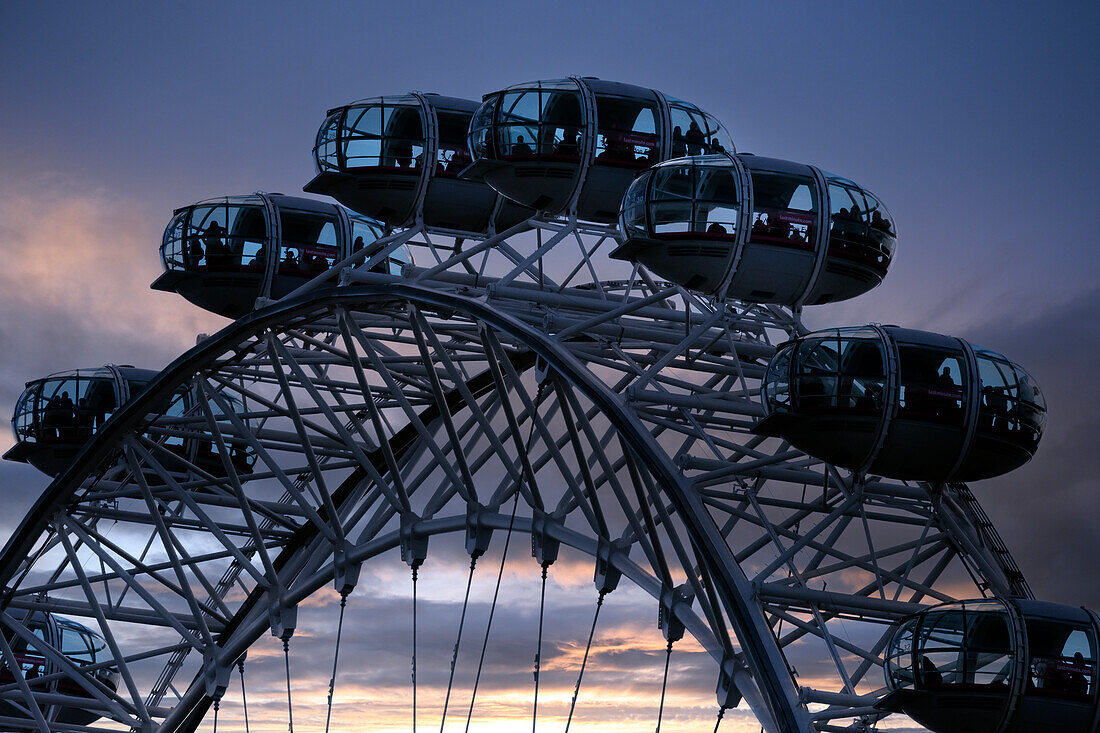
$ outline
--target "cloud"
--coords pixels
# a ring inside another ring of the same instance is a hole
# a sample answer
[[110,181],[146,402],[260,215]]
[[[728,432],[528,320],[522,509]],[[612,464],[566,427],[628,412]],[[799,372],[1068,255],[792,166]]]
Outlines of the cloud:
[[[149,285],[160,273],[158,249],[164,222],[154,219],[138,203],[117,198],[103,191],[74,190],[73,183],[52,177],[13,190],[0,190],[0,251],[4,254],[0,274],[0,339],[6,347],[0,352],[0,414],[9,415],[25,381],[64,369],[123,362],[158,370],[194,343],[197,333],[219,330],[227,321],[192,306],[176,295],[149,290]],[[12,443],[9,435],[0,438],[0,449],[6,450]]]
[[1100,308],[1100,289],[1094,289],[1061,306],[1042,308],[1030,317],[991,319],[966,332],[965,337],[1005,353],[1025,366],[1036,378],[1045,393],[1048,404],[1048,418],[1042,442],[1034,459],[1023,467],[1002,477],[974,484],[973,489],[1040,598],[1095,608],[1100,607],[1100,571],[1093,559],[1100,550],[1100,512],[1097,508],[1097,477],[1100,473],[1100,452],[1096,449],[1100,420],[1096,407],[1100,402],[1100,353],[1095,346],[1100,340],[1100,326],[1096,315]]

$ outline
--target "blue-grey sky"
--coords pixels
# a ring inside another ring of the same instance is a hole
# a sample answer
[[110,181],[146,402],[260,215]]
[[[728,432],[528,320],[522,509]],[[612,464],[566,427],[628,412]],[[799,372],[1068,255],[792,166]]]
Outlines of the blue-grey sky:
[[[0,412],[8,414],[23,381],[56,369],[114,361],[160,367],[193,342],[195,333],[226,323],[174,297],[145,289],[159,272],[159,234],[173,207],[216,195],[264,190],[294,193],[312,176],[311,144],[326,109],[357,98],[417,89],[473,98],[514,82],[574,74],[638,83],[693,101],[724,120],[740,150],[812,163],[862,183],[880,195],[897,219],[901,242],[886,284],[854,301],[811,310],[811,326],[878,321],[955,333],[1007,353],[1029,367],[1046,389],[1051,407],[1048,433],[1034,462],[1014,474],[974,486],[1040,597],[1100,607],[1100,517],[1095,500],[1100,461],[1097,306],[1100,302],[1100,149],[1095,138],[1100,109],[1100,4],[1082,2],[788,3],[407,2],[392,3],[7,2],[0,8],[0,259]],[[0,539],[47,482],[30,468],[0,465],[0,490],[9,509],[0,523]]]

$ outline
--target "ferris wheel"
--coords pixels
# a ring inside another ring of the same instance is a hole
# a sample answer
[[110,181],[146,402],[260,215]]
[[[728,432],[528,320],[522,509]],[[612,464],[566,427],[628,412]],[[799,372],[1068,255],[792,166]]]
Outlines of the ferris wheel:
[[[55,477],[1,554],[0,729],[182,731],[271,727],[325,731],[349,725],[341,705],[365,685],[373,692],[354,707],[354,725],[397,730],[490,730],[494,719],[540,731],[595,728],[602,708],[621,711],[615,730],[682,730],[750,724],[770,732],[873,731],[903,715],[936,732],[1098,730],[1097,614],[1038,600],[966,483],[1019,467],[1036,452],[1046,413],[1041,390],[1025,369],[1002,354],[944,335],[876,324],[809,333],[802,309],[854,297],[883,282],[898,236],[887,207],[866,187],[813,166],[737,152],[724,126],[697,106],[658,91],[586,77],[523,83],[472,101],[424,93],[367,99],[329,110],[315,140],[317,175],[305,188],[342,204],[267,193],[207,200],[175,210],[160,248],[166,272],[153,285],[236,321],[156,373],[121,365],[59,373],[28,383],[12,421],[18,443],[8,454]],[[641,682],[604,665],[609,619],[641,609],[656,621]],[[397,658],[412,664],[401,686],[371,673]],[[328,688],[304,691],[302,670],[322,670]]]

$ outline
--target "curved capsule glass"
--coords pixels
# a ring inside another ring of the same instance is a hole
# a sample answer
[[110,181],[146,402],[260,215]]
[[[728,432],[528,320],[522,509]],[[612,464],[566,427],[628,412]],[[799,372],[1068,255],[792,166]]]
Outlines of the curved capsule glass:
[[1043,730],[1087,730],[1094,719],[1097,694],[1097,616],[1081,608],[1025,599],[978,599],[935,606],[904,620],[896,628],[886,649],[884,670],[890,693],[876,707],[906,714],[932,731],[972,731],[979,732]]
[[659,276],[700,292],[751,301],[790,305],[823,303],[855,297],[882,282],[895,247],[894,227],[887,211],[869,191],[810,166],[745,154],[735,156],[711,154],[667,161],[639,175],[625,192],[620,219],[620,232],[625,243],[611,256],[639,262]]
[[11,426],[17,444],[4,455],[5,459],[28,463],[48,475],[55,476],[68,467],[79,451],[121,405],[142,391],[155,375],[153,371],[124,367],[107,366],[102,368],[65,371],[29,382],[16,403]]
[[477,102],[434,94],[413,94],[365,99],[329,111],[317,134],[313,154],[318,175],[304,188],[308,192],[328,195],[354,210],[394,227],[411,226],[418,222],[434,228],[477,233],[511,226],[534,213],[513,205],[499,206],[497,194],[483,183],[458,178],[473,160],[466,140]]
[[426,146],[426,126],[419,99],[412,95],[401,95],[362,101],[331,111],[319,130],[314,148],[314,158],[318,170],[350,171],[381,168],[393,170],[418,171],[423,165]]
[[160,253],[165,272],[153,285],[154,289],[177,292],[196,305],[228,318],[237,318],[253,310],[258,297],[281,298],[349,256],[354,249],[368,245],[382,234],[378,222],[348,212],[335,204],[278,194],[260,194],[212,199],[176,210],[164,233]]
[[889,326],[834,329],[809,334],[781,347],[768,365],[761,394],[767,417],[754,429],[758,433],[783,437],[800,449],[830,464],[894,478],[939,482],[974,480],[998,475],[1017,468],[1031,458],[1038,446],[1046,409],[1040,391],[1028,373],[1001,355],[972,347],[961,339]]
[[623,196],[634,175],[660,161],[690,150],[700,153],[733,151],[732,139],[718,121],[694,105],[664,95],[654,90],[587,77],[523,83],[486,96],[470,125],[470,148],[476,160],[469,174],[485,180],[501,194],[524,205],[550,213],[560,213],[575,203],[579,217],[593,221],[614,222]]
[[[67,659],[78,665],[100,665],[87,675],[108,690],[117,690],[120,674],[102,634],[70,619],[38,611],[31,612],[12,608],[6,611],[38,639],[58,650]],[[59,665],[50,660],[46,652],[5,625],[3,634],[24,679],[32,680],[56,674],[57,679],[46,687],[45,691],[66,696],[68,700],[54,708],[50,719],[58,724],[86,726],[102,716],[73,702],[73,698],[92,698],[87,690],[59,671]],[[8,718],[25,719],[34,728],[33,720],[22,710],[8,702],[0,701],[0,715]],[[0,665],[0,684],[14,686],[16,680],[9,665]]]
[[[56,476],[69,467],[82,448],[100,431],[114,412],[139,396],[156,376],[155,371],[110,365],[95,369],[83,369],[61,372],[27,383],[26,389],[17,401],[11,422],[16,445],[4,455],[5,459],[29,463],[47,475]],[[181,434],[175,422],[193,423],[198,411],[193,395],[187,390],[180,390],[165,409],[165,423],[151,426],[147,435],[159,442],[182,461],[159,459],[169,470],[186,473],[192,465],[214,475],[221,475],[225,470],[216,445],[196,434],[191,438]],[[231,461],[238,472],[248,473],[256,460],[252,447],[231,442],[228,446]],[[222,393],[222,398],[243,421],[248,421],[244,404],[232,394]],[[211,403],[215,419],[226,419],[223,411],[217,403]]]

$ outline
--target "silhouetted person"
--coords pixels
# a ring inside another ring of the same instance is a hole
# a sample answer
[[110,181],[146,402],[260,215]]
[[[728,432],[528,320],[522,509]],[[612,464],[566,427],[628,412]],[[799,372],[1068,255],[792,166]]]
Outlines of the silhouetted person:
[[356,237],[353,243],[352,251],[357,252],[361,250],[365,245],[363,237],[361,235]]
[[262,244],[249,264],[258,267],[263,267],[266,263],[268,255],[268,248],[266,242]]
[[751,232],[754,235],[762,236],[768,234],[768,229],[767,214],[759,214],[754,221]]
[[951,375],[950,368],[945,365],[937,376],[934,382],[936,386],[951,389],[955,388],[957,386]]
[[281,264],[281,268],[286,269],[299,269],[300,265],[295,250],[288,248],[284,250],[284,256]]
[[86,397],[82,397],[78,401],[74,419],[75,430],[77,437],[83,438],[90,437],[94,430],[94,412],[90,407]]
[[555,146],[554,153],[556,155],[568,157],[575,157],[579,155],[578,132],[574,129],[566,129],[563,134],[563,139]]
[[681,127],[677,126],[673,129],[672,142],[672,150],[671,148],[672,157],[681,157],[687,155],[687,149],[685,139]]
[[943,684],[943,677],[932,661],[926,656],[922,656],[921,671],[922,681],[925,686],[939,686]]
[[42,432],[42,437],[47,439],[58,437],[58,428],[62,422],[61,418],[62,410],[60,403],[60,396],[56,394],[50,398],[42,412],[41,422]]
[[72,430],[74,425],[75,409],[74,404],[67,391],[63,391],[59,401],[58,417],[59,423],[59,437],[71,437]]
[[224,266],[229,257],[230,252],[224,241],[225,229],[215,220],[210,223],[203,232],[202,238],[206,251],[206,260],[208,265]]
[[877,229],[891,235],[891,226],[889,221],[883,217],[879,211],[875,210],[872,215],[871,227]]
[[718,223],[711,223],[708,228],[707,231],[708,234],[712,234],[723,235],[727,233],[725,227]]
[[693,120],[690,124],[689,129],[683,137],[690,155],[696,155],[703,152],[703,147],[706,141],[704,134],[699,127],[697,122]]
[[521,135],[517,137],[517,142],[512,145],[512,155],[519,156],[528,156],[533,155],[533,150],[524,140],[524,136]]
[[1086,666],[1083,656],[1081,652],[1075,652],[1073,660],[1073,664],[1076,669],[1070,674],[1068,687],[1068,691],[1077,695],[1084,696],[1088,695],[1089,686],[1088,679],[1085,674],[1078,670]]
[[191,236],[187,238],[185,248],[185,264],[188,269],[193,269],[198,266],[204,255],[204,251],[200,239],[196,236]]
[[986,407],[988,411],[988,424],[991,429],[1006,429],[1008,422],[1008,404],[1006,395],[1002,389],[990,386],[985,386],[982,391]]
[[390,151],[397,167],[412,167],[412,142],[405,140],[393,140],[390,145]]

